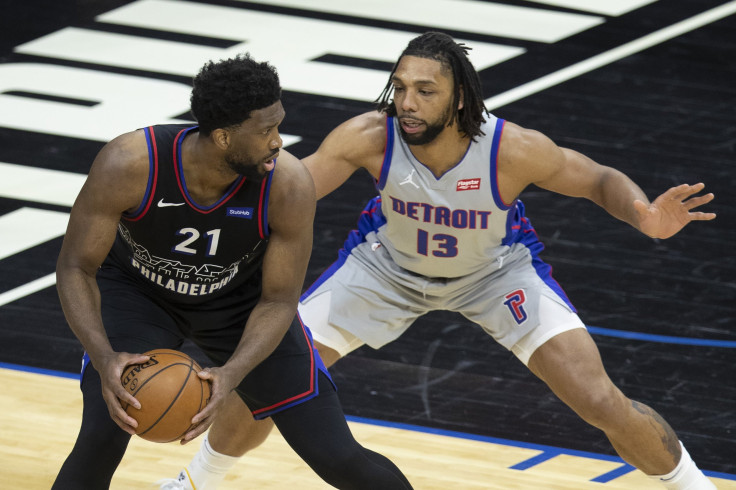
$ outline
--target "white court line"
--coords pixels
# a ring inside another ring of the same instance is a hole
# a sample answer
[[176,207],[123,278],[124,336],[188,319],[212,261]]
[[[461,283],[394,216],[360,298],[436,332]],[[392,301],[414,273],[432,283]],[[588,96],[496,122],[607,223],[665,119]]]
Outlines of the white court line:
[[16,300],[34,293],[51,286],[53,286],[56,282],[55,272],[46,276],[40,278],[18,287],[4,293],[0,294],[0,307]]
[[736,13],[736,0],[727,3],[687,19],[595,56],[557,71],[485,100],[486,108],[492,110],[518,100],[574,78],[671,39]]

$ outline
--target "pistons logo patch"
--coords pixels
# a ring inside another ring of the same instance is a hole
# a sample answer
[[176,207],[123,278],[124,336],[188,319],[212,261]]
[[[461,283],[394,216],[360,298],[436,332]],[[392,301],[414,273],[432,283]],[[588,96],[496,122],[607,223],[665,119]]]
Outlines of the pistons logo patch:
[[525,308],[526,298],[525,293],[523,289],[518,289],[520,290],[512,291],[504,296],[505,301],[502,301],[507,307],[517,324],[522,324],[529,318]]
[[473,178],[471,179],[465,179],[457,181],[456,191],[476,190],[480,189],[480,185],[481,179],[479,178]]

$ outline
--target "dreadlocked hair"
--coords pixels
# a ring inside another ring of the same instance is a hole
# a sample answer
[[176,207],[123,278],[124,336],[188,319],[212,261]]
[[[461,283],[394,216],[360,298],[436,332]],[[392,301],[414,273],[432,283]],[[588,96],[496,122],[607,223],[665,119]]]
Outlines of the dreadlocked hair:
[[[461,131],[472,139],[485,133],[479,128],[485,120],[484,115],[489,113],[483,101],[481,83],[477,72],[466,55],[471,48],[462,43],[458,43],[449,35],[439,32],[427,32],[411,40],[397,61],[392,70],[387,83],[381,94],[375,101],[377,110],[393,117],[396,116],[396,108],[392,98],[393,90],[393,84],[391,80],[403,56],[412,56],[435,60],[439,62],[451,72],[454,84],[453,91],[453,114],[449,124],[451,127],[456,121]],[[463,109],[458,109],[461,88],[463,93]]]
[[281,87],[276,69],[268,63],[254,61],[249,54],[245,53],[232,58],[216,62],[210,61],[204,65],[194,79],[190,101],[192,113],[199,125],[200,134],[209,135],[213,130],[237,125],[248,119],[252,111],[262,109],[279,101],[281,97]]

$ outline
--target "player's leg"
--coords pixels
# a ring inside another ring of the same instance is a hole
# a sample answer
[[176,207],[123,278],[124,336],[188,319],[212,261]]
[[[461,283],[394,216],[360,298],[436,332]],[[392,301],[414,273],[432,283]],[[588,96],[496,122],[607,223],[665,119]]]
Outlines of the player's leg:
[[574,324],[575,314],[549,299],[543,296],[540,306],[541,327],[520,341],[521,351],[516,345],[515,352],[532,352],[527,365],[532,372],[545,382],[558,397],[587,422],[603,431],[615,449],[622,458],[648,475],[665,475],[670,477],[665,485],[674,489],[686,488],[695,489],[715,488],[697,468],[682,447],[674,431],[662,417],[649,407],[626,397],[613,383],[605,371],[597,347],[585,328],[573,328],[554,335],[535,348],[535,338],[543,338],[545,329],[554,328],[553,324],[568,325]]
[[233,392],[227,399],[210,428],[202,440],[199,450],[192,459],[180,472],[176,479],[163,479],[158,482],[161,489],[172,490],[215,490],[235,463],[244,455],[263,443],[273,428],[273,421],[269,418],[255,421],[250,410],[240,396]]
[[325,375],[320,374],[319,387],[320,395],[308,401],[273,415],[274,422],[285,439],[295,451],[324,481],[337,488],[344,490],[403,490],[412,488],[405,476],[389,459],[362,446],[355,440],[347,424],[336,391]]
[[[254,420],[250,410],[238,395],[232,392],[228,399],[221,409],[215,421],[210,428],[207,435],[207,442],[210,446],[208,452],[215,455],[220,454],[233,457],[240,457],[259,446],[264,442],[273,427],[273,423],[270,419]],[[315,341],[315,345],[327,368],[331,366],[342,357],[338,351]],[[197,488],[206,488],[200,484]],[[207,463],[207,459],[203,458],[203,462]],[[195,477],[194,482],[198,481]]]
[[[255,421],[248,408],[239,396],[233,393],[221,410],[208,432],[207,439],[208,448],[204,447],[198,459],[209,465],[207,454],[240,457],[263,443],[274,425],[270,419]],[[299,305],[299,314],[304,324],[310,329],[314,339],[314,344],[326,367],[330,367],[342,357],[363,344],[359,338],[327,322],[330,307],[331,295],[326,286],[314,300],[307,299]],[[197,488],[204,488],[205,478],[199,479],[190,474]],[[198,468],[190,464],[187,468],[200,473]],[[227,460],[223,459],[220,464],[224,464]]]
[[[199,450],[186,467],[182,469],[175,480],[167,479],[159,481],[162,489],[203,490],[215,490],[224,479],[225,475],[240,458],[263,443],[274,425],[271,418],[255,420],[250,410],[239,396],[232,394],[226,402],[200,445]],[[329,347],[316,341],[314,345],[328,368],[341,358],[340,352],[348,352],[348,345],[359,345],[352,340],[341,346]],[[331,334],[327,329],[319,328],[323,333],[322,338],[343,338],[350,339],[350,334],[337,329]]]
[[[83,370],[81,388],[83,395],[83,408],[81,428],[74,446],[57,476],[53,489],[95,489],[108,488],[112,477],[126,450],[130,435],[118,427],[111,418],[101,392],[101,384],[99,375],[92,364],[88,363]],[[174,323],[161,308],[144,295],[122,283],[98,276],[101,295],[102,318],[113,349],[120,352],[140,353],[155,348],[179,348],[183,338]]]
[[131,436],[117,426],[110,416],[105,402],[102,396],[100,379],[96,370],[90,365],[85,370],[81,383],[83,398],[83,412],[81,428],[74,446],[61,468],[52,489],[57,490],[97,489],[108,488],[114,472],[122,459]]

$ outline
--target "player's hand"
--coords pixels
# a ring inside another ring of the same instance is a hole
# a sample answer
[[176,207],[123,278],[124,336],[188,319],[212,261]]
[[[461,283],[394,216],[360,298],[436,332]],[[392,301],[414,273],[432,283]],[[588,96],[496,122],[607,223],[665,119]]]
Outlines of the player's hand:
[[692,221],[711,220],[716,217],[715,213],[690,212],[694,209],[715,199],[713,193],[692,197],[703,189],[705,184],[699,183],[694,185],[684,184],[669,189],[648,205],[638,199],[633,204],[639,218],[639,228],[641,232],[653,238],[668,238],[679,232],[682,228]]
[[100,376],[103,399],[107,405],[110,416],[118,426],[129,434],[134,435],[137,425],[137,421],[126,413],[122,406],[132,405],[136,408],[140,408],[140,403],[130,394],[124,388],[121,382],[121,376],[126,367],[130,365],[143,363],[149,360],[150,356],[139,354],[133,354],[122,352],[113,352],[108,356],[96,359],[94,365]]
[[230,372],[226,366],[220,367],[209,367],[204,369],[198,373],[200,379],[206,380],[211,383],[211,396],[206,406],[192,418],[192,422],[193,428],[185,434],[180,443],[185,444],[194,439],[207,430],[213,422],[217,412],[227,399],[229,395],[240,382],[242,379]]

